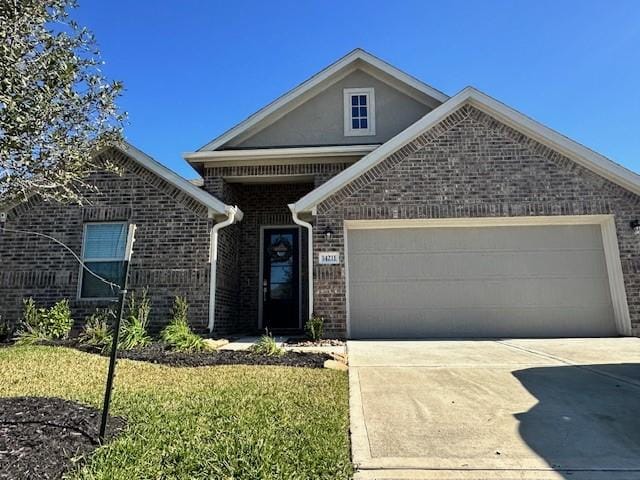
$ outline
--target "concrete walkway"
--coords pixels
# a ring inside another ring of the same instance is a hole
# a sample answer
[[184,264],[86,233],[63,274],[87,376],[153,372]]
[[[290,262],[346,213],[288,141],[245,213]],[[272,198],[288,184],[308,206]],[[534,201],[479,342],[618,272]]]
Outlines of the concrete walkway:
[[350,405],[353,459],[358,469],[356,479],[442,479],[605,480],[640,480],[640,339],[636,338],[598,339],[437,341],[351,341],[347,344],[350,363]]

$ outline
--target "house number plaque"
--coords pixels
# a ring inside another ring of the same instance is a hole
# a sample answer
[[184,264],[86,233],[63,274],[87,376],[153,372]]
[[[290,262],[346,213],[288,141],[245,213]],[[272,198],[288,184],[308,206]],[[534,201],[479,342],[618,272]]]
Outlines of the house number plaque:
[[339,264],[340,258],[339,252],[319,252],[319,265],[334,265]]

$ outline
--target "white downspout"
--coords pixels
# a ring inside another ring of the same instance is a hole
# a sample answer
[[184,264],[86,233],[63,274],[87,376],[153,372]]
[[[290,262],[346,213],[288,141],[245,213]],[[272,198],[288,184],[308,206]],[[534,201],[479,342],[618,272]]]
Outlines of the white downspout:
[[237,206],[227,208],[227,219],[213,226],[210,233],[210,252],[209,256],[210,266],[210,281],[209,304],[209,315],[208,328],[210,333],[212,333],[215,325],[215,313],[216,281],[218,250],[218,231],[221,229],[234,223],[238,210]]
[[288,206],[291,211],[294,223],[300,225],[308,230],[308,311],[308,319],[313,315],[314,307],[313,298],[314,300],[313,279],[313,259],[314,261],[313,252],[313,228],[311,224],[298,218],[298,214],[295,210],[295,204],[289,204]]

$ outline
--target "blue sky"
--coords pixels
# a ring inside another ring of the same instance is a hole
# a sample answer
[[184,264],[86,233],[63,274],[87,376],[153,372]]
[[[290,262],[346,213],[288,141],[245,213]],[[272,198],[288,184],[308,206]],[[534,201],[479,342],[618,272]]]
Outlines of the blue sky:
[[427,1],[379,0],[365,2],[324,0],[280,2],[275,0],[247,2],[136,0],[81,0],[73,17],[94,31],[100,46],[107,76],[124,81],[126,90],[120,104],[129,114],[126,139],[187,178],[197,176],[180,156],[182,152],[193,151],[354,48],[361,47],[451,96],[469,84],[635,171],[640,169],[640,0]]

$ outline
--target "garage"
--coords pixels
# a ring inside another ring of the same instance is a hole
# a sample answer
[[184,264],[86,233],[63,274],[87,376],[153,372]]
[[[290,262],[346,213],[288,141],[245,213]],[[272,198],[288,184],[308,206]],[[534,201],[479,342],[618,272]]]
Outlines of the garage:
[[395,221],[345,222],[346,233],[348,325],[350,338],[509,337],[585,337],[618,335],[617,318],[626,314],[626,300],[617,293],[620,281],[615,274],[621,268],[617,250],[605,246],[609,241],[602,219],[585,217],[554,217],[548,225],[541,218],[438,222],[422,221]]

